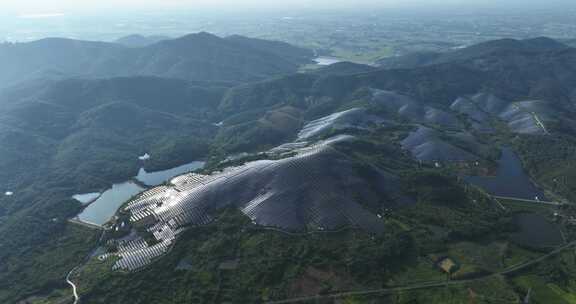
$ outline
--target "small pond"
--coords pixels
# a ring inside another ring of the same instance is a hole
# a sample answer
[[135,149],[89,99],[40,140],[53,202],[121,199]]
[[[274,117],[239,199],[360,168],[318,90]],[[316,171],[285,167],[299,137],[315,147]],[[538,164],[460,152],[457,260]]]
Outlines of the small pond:
[[544,194],[530,179],[523,169],[521,161],[515,153],[509,148],[503,148],[501,157],[498,163],[498,168],[496,176],[485,177],[483,176],[467,176],[463,178],[470,183],[480,187],[492,195],[496,196],[517,198],[521,199],[534,200],[537,198],[540,200],[545,200]]

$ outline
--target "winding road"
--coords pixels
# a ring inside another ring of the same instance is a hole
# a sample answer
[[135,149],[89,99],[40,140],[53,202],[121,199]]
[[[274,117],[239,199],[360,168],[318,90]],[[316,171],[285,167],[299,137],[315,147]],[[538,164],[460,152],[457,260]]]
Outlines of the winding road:
[[70,280],[70,278],[73,273],[78,267],[78,266],[74,268],[67,274],[66,278],[66,282],[72,287],[73,292],[74,302],[72,303],[77,304],[79,301],[79,297],[77,292],[77,288],[75,284]]
[[[73,294],[74,300],[73,304],[78,304],[80,299],[80,298],[77,291],[77,286],[71,281],[71,277],[74,272],[85,264],[90,258],[92,254],[90,252],[84,259],[83,263],[73,268],[66,276],[66,283],[71,286]],[[103,239],[105,235],[105,230],[100,228],[102,231],[100,237],[97,242],[96,247],[96,248],[99,246]]]
[[576,241],[564,245],[545,255],[530,261],[510,267],[500,272],[495,273],[472,279],[465,280],[430,282],[417,284],[409,286],[405,286],[388,288],[346,292],[330,294],[296,298],[277,301],[272,301],[266,303],[268,304],[276,304],[295,303],[318,300],[340,298],[350,296],[357,296],[378,294],[383,295],[390,294],[401,291],[407,291],[443,287],[468,283],[485,279],[493,276],[506,275],[525,269],[561,252],[576,245]]

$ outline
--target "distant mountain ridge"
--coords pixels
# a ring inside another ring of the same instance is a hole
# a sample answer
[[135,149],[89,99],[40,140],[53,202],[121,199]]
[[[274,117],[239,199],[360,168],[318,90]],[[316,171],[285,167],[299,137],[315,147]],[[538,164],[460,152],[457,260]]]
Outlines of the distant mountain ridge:
[[313,55],[312,51],[295,47],[285,43],[260,40],[237,36],[223,38],[203,32],[169,40],[161,40],[155,43],[141,47],[127,47],[117,43],[93,42],[59,38],[49,38],[27,43],[6,44],[0,45],[0,65],[4,68],[0,72],[0,81],[2,87],[30,79],[43,78],[94,77],[100,78],[129,76],[155,76],[193,81],[197,80],[208,81],[225,81],[242,82],[259,80],[283,74],[295,73],[302,64],[309,63]]
[[138,34],[135,34],[121,37],[114,41],[115,43],[120,44],[127,47],[145,47],[159,42],[165,40],[171,39],[171,37],[158,35],[146,36]]
[[553,39],[545,37],[539,37],[524,40],[508,39],[502,39],[489,41],[446,53],[423,52],[410,54],[403,56],[382,59],[378,62],[381,67],[390,69],[399,68],[414,68],[423,66],[440,64],[445,63],[452,63],[468,61],[478,58],[486,58],[492,56],[503,55],[512,53],[531,54],[539,54],[547,52],[556,52],[565,50],[570,48],[569,46]]

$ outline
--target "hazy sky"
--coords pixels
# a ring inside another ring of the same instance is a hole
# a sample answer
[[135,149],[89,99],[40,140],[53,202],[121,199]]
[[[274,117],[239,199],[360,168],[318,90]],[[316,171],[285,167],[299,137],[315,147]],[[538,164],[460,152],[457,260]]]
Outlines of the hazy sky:
[[0,0],[0,11],[7,12],[30,13],[45,13],[82,10],[135,8],[144,9],[148,8],[203,7],[230,9],[239,8],[252,8],[256,7],[269,8],[310,8],[333,7],[352,7],[356,8],[364,6],[399,7],[418,5],[422,7],[443,5],[464,7],[473,5],[480,6],[505,4],[509,6],[516,5],[539,5],[543,7],[565,4],[574,4],[575,0]]

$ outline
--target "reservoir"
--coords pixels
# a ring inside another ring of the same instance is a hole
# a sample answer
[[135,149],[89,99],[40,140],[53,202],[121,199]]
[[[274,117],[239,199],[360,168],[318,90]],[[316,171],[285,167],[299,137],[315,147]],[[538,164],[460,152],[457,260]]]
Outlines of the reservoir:
[[[132,181],[128,181],[120,184],[115,184],[109,189],[102,193],[90,193],[74,195],[73,198],[85,205],[90,204],[78,216],[78,220],[98,225],[102,225],[111,219],[117,211],[120,206],[135,195],[146,190]],[[153,172],[147,172],[142,167],[138,174],[134,179],[143,184],[150,187],[159,185],[175,177],[204,167],[205,162],[199,161],[196,161],[177,167],[171,169]]]
[[199,161],[195,161],[190,163],[174,168],[166,170],[154,172],[148,172],[142,167],[135,179],[148,186],[155,186],[159,185],[172,178],[185,173],[199,169],[203,168],[206,162]]
[[145,190],[144,189],[132,182],[124,182],[126,183],[112,185],[112,188],[106,191],[97,199],[87,207],[78,215],[78,219],[82,221],[98,225],[102,225],[111,219],[121,205],[133,196]]
[[463,178],[468,182],[480,187],[492,195],[497,196],[508,197],[531,200],[535,200],[537,196],[541,200],[545,200],[544,194],[530,179],[523,169],[521,161],[515,153],[509,148],[503,148],[501,157],[498,163],[498,167],[496,176],[484,177],[486,176],[467,176]]

